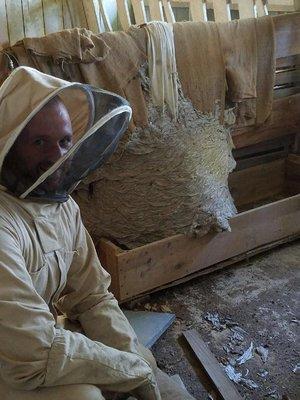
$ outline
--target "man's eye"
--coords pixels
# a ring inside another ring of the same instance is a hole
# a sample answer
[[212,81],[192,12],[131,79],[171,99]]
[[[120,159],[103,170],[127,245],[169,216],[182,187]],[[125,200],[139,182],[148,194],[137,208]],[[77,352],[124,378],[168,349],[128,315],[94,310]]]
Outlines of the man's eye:
[[70,147],[71,143],[71,139],[69,138],[65,138],[60,141],[60,145],[63,147]]
[[40,138],[38,140],[37,138],[34,142],[35,145],[40,146],[44,145],[45,144],[45,140]]

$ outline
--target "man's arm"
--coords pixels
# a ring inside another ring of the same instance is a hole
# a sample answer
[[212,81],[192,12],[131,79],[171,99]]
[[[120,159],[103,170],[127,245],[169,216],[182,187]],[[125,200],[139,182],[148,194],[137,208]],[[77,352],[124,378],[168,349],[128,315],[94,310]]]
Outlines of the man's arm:
[[32,390],[39,387],[72,384],[88,383],[102,386],[103,389],[127,392],[144,385],[156,388],[156,384],[149,364],[141,357],[132,353],[111,348],[102,343],[94,341],[79,333],[75,333],[56,327],[54,318],[47,305],[35,290],[25,264],[20,247],[20,242],[13,227],[8,222],[0,218],[0,361],[0,370],[1,378],[14,387],[21,390]]
[[139,354],[139,345],[136,335],[113,295],[108,290],[111,280],[109,274],[105,271],[101,265],[91,238],[83,225],[78,207],[74,201],[75,208],[77,208],[76,223],[76,240],[74,257],[67,278],[67,284],[62,296],[57,305],[58,309],[66,315],[71,320],[79,320],[85,333],[90,339],[99,341],[108,346],[121,350]]

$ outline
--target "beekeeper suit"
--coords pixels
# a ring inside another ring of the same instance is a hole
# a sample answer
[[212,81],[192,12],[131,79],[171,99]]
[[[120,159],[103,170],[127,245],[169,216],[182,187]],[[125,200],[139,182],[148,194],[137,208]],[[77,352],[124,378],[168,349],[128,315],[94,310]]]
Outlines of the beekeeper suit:
[[[136,336],[112,294],[108,292],[110,281],[109,274],[101,267],[92,242],[82,223],[78,207],[69,194],[88,173],[99,167],[114,150],[131,117],[131,109],[125,100],[114,94],[82,84],[68,82],[41,73],[31,68],[21,67],[12,72],[0,89],[0,335],[0,400],[43,399],[79,400],[104,399],[105,391],[131,393],[138,399],[161,399],[154,371],[156,367],[150,353],[139,344]],[[58,325],[57,310],[78,325],[78,333]],[[181,394],[179,398],[191,398]]]

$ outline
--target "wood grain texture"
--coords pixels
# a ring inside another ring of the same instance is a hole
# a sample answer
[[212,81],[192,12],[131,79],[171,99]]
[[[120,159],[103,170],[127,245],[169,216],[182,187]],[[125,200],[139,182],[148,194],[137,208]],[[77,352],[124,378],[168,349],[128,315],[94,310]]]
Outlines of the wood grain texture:
[[227,22],[231,20],[230,11],[229,6],[226,0],[213,0],[214,18],[216,22]]
[[6,5],[8,25],[8,28],[10,43],[12,45],[19,40],[23,39],[25,34],[22,7],[22,1],[20,0],[6,0]]
[[159,0],[148,0],[149,9],[150,13],[150,17],[152,21],[164,21],[164,19],[162,7],[162,2]]
[[119,282],[119,299],[123,301],[194,273],[253,249],[298,233],[300,228],[300,195],[286,199],[241,213],[230,220],[232,232],[210,233],[200,238],[189,238],[182,235],[173,236],[138,248],[117,254],[117,271]]
[[253,18],[255,17],[254,8],[254,4],[252,0],[238,0],[238,4],[239,16],[240,19]]
[[300,13],[296,13],[292,14],[286,14],[273,17],[275,32],[275,40],[276,44],[275,49],[276,49],[275,54],[276,58],[287,57],[295,55],[300,54]]
[[127,0],[117,0],[117,8],[118,16],[120,23],[121,26],[124,31],[127,31],[131,25],[131,21],[128,7]]
[[205,21],[207,20],[206,15],[204,12],[204,5],[202,1],[203,0],[190,0],[189,4],[191,20],[195,22],[201,21]]
[[0,0],[0,49],[8,46],[10,41],[9,36],[7,21],[6,7],[5,0]]
[[100,33],[100,29],[99,10],[99,5],[103,3],[97,0],[82,0],[82,4],[88,29],[94,32],[95,33]]
[[172,7],[170,1],[171,0],[162,0],[163,5],[164,9],[164,13],[166,18],[166,21],[170,23],[174,23],[175,22],[175,18]]
[[285,184],[285,171],[286,161],[285,158],[271,161],[248,168],[240,170],[230,174],[228,181],[231,193],[237,207],[243,206],[260,201],[264,199],[269,198],[283,192]]
[[144,1],[142,0],[131,0],[132,5],[135,19],[135,23],[138,25],[142,24],[147,22],[145,10]]
[[290,154],[287,159],[286,168],[286,180],[287,190],[290,195],[294,195],[300,193],[300,154]]
[[43,0],[43,10],[45,30],[45,34],[47,34],[63,30],[64,26],[63,20],[63,16],[62,1],[60,0]]
[[43,6],[42,0],[22,0],[23,15],[25,34],[26,37],[40,37],[45,35],[44,21]]
[[300,115],[299,111],[300,107],[300,94],[295,94],[295,95],[274,100],[272,114],[266,123],[258,127],[251,127],[236,129],[233,132],[232,136],[235,147],[239,148],[262,142],[274,138],[296,133],[299,131],[300,123]]
[[223,400],[243,400],[233,383],[229,379],[226,375],[222,365],[216,359],[206,344],[195,329],[183,332],[183,335],[194,353],[201,366],[205,371],[209,378],[211,383]]

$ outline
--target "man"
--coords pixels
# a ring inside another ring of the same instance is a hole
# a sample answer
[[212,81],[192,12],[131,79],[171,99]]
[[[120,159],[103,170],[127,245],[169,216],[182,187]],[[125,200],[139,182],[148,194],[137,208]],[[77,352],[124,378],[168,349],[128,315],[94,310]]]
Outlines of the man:
[[[110,278],[100,265],[92,242],[82,223],[78,207],[69,194],[79,181],[91,171],[100,166],[113,151],[131,116],[131,110],[125,101],[118,96],[80,84],[73,84],[41,73],[33,69],[22,67],[15,70],[0,89],[0,177],[1,181],[0,206],[0,400],[59,400],[77,399],[84,400],[105,399],[105,392],[129,393],[141,400],[158,400],[162,398],[191,399],[189,395],[174,384],[170,385],[167,377],[157,368],[150,352],[139,344],[136,336],[109,290]],[[66,326],[59,326],[57,310],[72,322],[70,331]],[[159,390],[157,380],[163,389]]]

